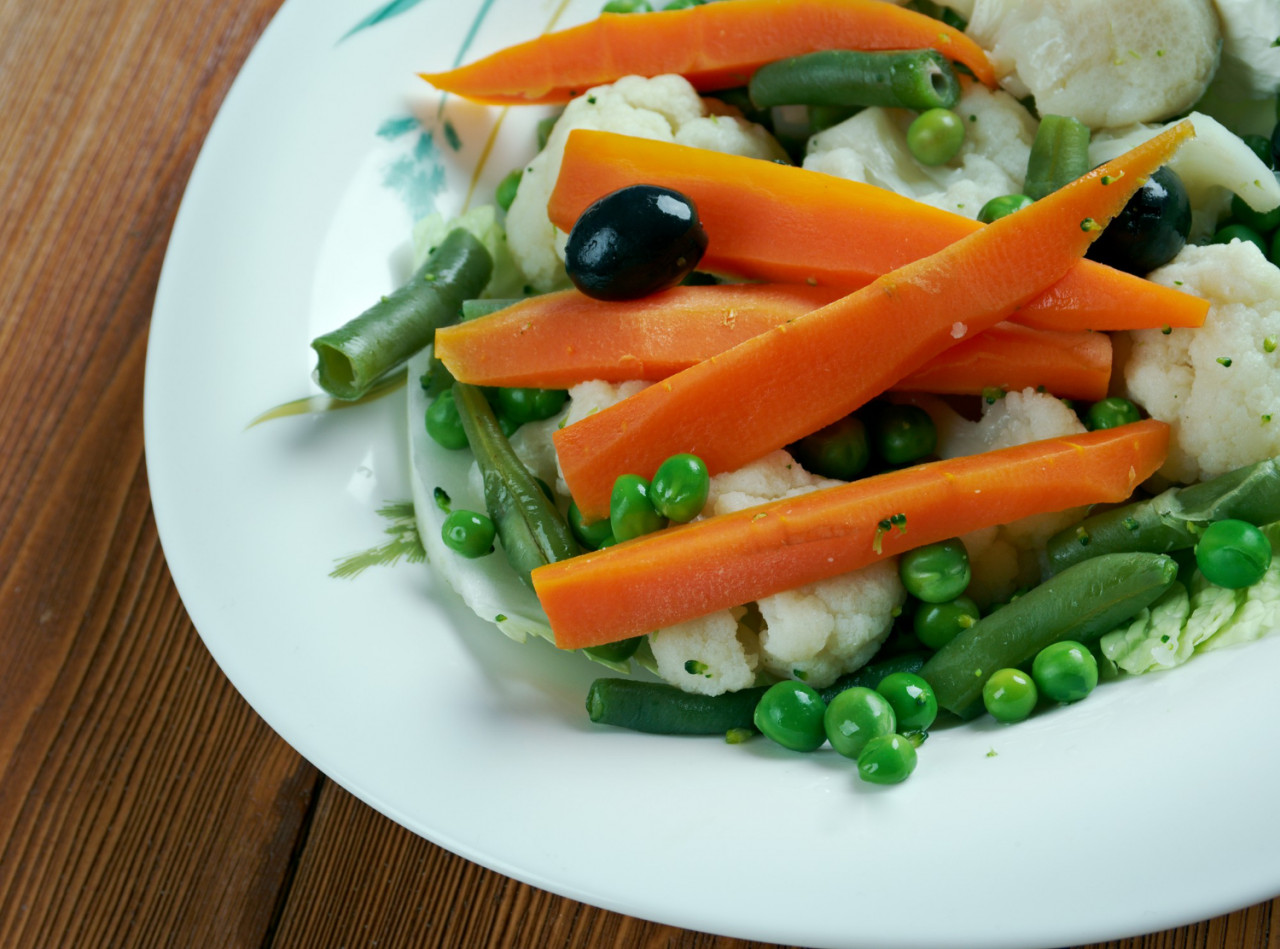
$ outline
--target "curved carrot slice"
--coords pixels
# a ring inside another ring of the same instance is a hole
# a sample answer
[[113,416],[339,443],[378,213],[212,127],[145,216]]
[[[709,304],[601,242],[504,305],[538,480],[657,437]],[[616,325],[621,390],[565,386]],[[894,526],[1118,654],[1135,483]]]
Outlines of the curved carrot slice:
[[[478,385],[566,388],[594,378],[617,382],[635,379],[657,381],[831,302],[840,293],[830,288],[769,284],[676,287],[638,300],[614,302],[596,301],[572,289],[531,298],[482,318],[440,329],[435,336],[435,353],[458,380]],[[1096,400],[1107,395],[1112,355],[1109,337],[1100,333],[1040,331],[1004,322],[944,352],[893,386],[896,390],[951,394],[980,394],[991,387],[1012,390],[1041,386],[1060,397]]]
[[[641,182],[671,187],[693,198],[710,242],[701,267],[754,280],[831,285],[853,290],[915,259],[937,251],[982,227],[978,222],[912,200],[882,188],[780,164],[606,132],[577,129],[569,135],[559,178],[547,208],[553,224],[567,231],[591,202],[621,187]],[[1040,328],[1068,330],[1112,330],[1202,326],[1208,309],[1207,301],[1083,259],[1050,289],[1018,311],[1015,321]]]
[[1122,501],[1164,462],[1170,433],[1166,423],[1150,420],[1111,429],[1036,442],[1007,449],[922,465],[664,530],[609,548],[536,568],[532,574],[535,591],[549,618],[557,646],[570,649],[616,641],[867,566],[876,560],[982,528],[1084,504]]
[[606,516],[613,481],[624,472],[650,477],[664,459],[681,451],[700,455],[712,473],[732,470],[841,418],[961,340],[990,328],[1061,277],[1075,264],[1103,225],[1122,209],[1130,196],[1194,131],[1184,121],[1019,212],[997,220],[936,253],[891,272],[870,285],[790,323],[753,338],[554,433],[564,478],[586,519]]
[[736,0],[641,15],[603,14],[593,21],[507,48],[471,64],[444,72],[420,74],[435,87],[476,101],[497,104],[562,103],[592,87],[629,75],[653,76],[670,73],[682,74],[701,92],[745,85],[756,69],[775,60],[827,49],[890,50],[932,48],[969,68],[980,81],[994,88],[995,73],[983,50],[962,32],[931,18],[878,0]]

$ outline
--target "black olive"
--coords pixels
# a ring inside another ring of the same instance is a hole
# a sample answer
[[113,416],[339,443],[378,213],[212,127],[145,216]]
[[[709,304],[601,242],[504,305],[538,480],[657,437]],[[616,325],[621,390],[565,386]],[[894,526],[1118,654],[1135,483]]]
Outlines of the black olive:
[[1191,224],[1191,209],[1188,194],[1179,176],[1165,165],[1153,173],[1091,246],[1086,255],[1091,259],[1123,271],[1142,276],[1173,259],[1186,244]]
[[566,250],[566,266],[570,279],[585,295],[604,300],[634,299],[678,285],[697,266],[707,246],[707,236],[698,219],[693,201],[677,191],[650,185],[632,185],[602,197],[585,210],[572,228]]

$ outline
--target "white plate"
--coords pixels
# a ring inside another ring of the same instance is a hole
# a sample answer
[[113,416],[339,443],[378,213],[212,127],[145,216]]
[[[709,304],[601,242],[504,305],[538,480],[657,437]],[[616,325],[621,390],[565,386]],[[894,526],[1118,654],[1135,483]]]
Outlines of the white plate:
[[[231,681],[275,730],[332,778],[401,824],[485,866],[579,900],[666,923],[747,938],[822,946],[1048,946],[1096,941],[1191,922],[1280,893],[1280,828],[1272,804],[1280,778],[1280,691],[1262,670],[1280,667],[1280,638],[1208,655],[1178,671],[1102,686],[1087,702],[1008,728],[979,724],[936,734],[923,749],[916,776],[892,790],[863,785],[835,754],[795,755],[766,744],[643,736],[591,726],[581,706],[596,667],[538,642],[519,647],[476,619],[423,567],[401,563],[345,582],[328,578],[335,559],[385,540],[376,506],[410,495],[402,430],[403,394],[351,410],[245,427],[260,411],[312,391],[309,338],[344,321],[405,276],[411,218],[433,206],[456,213],[497,112],[439,98],[413,75],[539,33],[556,11],[551,0],[396,1],[383,21],[349,32],[370,13],[371,0],[288,0],[230,92],[195,169],[173,234],[156,303],[147,368],[146,443],[154,507],[171,570],[196,626]],[[483,202],[505,171],[527,158],[538,109],[506,118],[475,194]],[[597,0],[570,3],[562,24],[592,16]]]

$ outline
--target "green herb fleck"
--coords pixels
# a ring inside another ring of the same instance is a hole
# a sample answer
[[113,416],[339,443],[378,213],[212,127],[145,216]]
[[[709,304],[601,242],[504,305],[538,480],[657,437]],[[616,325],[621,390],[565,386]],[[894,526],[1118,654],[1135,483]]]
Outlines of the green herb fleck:
[[1216,362],[1224,367],[1228,368],[1232,365],[1232,361],[1231,357],[1224,356],[1216,358]]
[[1167,633],[1160,636],[1160,641],[1163,643],[1167,643],[1170,641],[1170,637]]
[[499,624],[507,621],[508,617],[504,614],[499,614],[495,615],[494,622]]
[[985,387],[982,391],[982,396],[987,405],[991,405],[1005,397],[1006,393],[1003,389],[996,387]]
[[792,675],[798,680],[802,682],[806,682],[809,676],[808,671],[797,668],[792,670]]
[[1079,224],[1082,231],[1087,232],[1098,231],[1102,230],[1102,226],[1095,220],[1091,217],[1087,217]]
[[1076,537],[1079,544],[1082,547],[1088,546],[1091,541],[1091,537],[1083,527],[1078,527],[1076,531]]
[[1160,332],[1164,335],[1171,335],[1172,331],[1172,327],[1168,325],[1163,325]]
[[754,737],[755,733],[753,730],[746,728],[734,728],[728,730],[725,735],[725,742],[728,744],[740,744],[750,740]]
[[1261,416],[1261,423],[1265,425],[1265,424],[1269,424],[1272,420],[1272,416],[1269,412]]
[[997,757],[998,753],[992,748],[986,753],[986,757],[991,758]]
[[1265,353],[1274,353],[1277,347],[1277,340],[1275,336],[1267,336],[1263,342],[1263,348]]
[[451,499],[448,493],[442,487],[436,486],[433,491],[433,496],[436,504],[440,510],[446,513],[451,512]]
[[684,669],[687,674],[709,677],[708,668],[707,664],[698,660],[691,659],[684,663]]
[[1135,517],[1126,517],[1122,523],[1126,529],[1132,532],[1138,531],[1140,527],[1139,523]]

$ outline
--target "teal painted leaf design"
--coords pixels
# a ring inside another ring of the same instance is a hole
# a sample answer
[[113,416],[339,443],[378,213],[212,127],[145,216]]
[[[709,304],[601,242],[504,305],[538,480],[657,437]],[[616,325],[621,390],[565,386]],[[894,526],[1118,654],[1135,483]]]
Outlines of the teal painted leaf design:
[[339,39],[339,43],[364,29],[373,26],[402,14],[415,7],[422,0],[390,0],[390,1],[361,20]]

